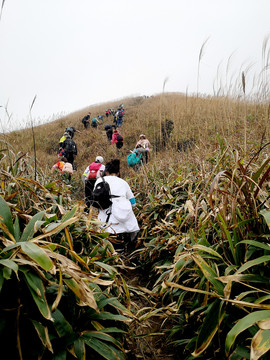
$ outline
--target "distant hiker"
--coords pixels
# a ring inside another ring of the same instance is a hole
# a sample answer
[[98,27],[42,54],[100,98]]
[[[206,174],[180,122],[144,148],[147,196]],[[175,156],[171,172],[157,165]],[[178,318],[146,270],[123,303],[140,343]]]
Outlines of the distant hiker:
[[105,112],[106,117],[108,118],[111,114],[111,109],[107,109]]
[[143,133],[139,136],[139,140],[136,145],[135,148],[139,148],[140,146],[148,151],[144,153],[143,157],[144,159],[144,163],[147,163],[148,161],[150,148],[151,146],[150,142]]
[[95,117],[93,117],[91,123],[91,127],[96,128],[97,128],[98,122],[97,118]]
[[103,116],[102,115],[98,115],[98,121],[100,124],[103,123]]
[[78,130],[73,127],[66,127],[65,132],[67,132],[71,137],[72,140],[75,134],[75,132],[81,133],[82,132]]
[[126,181],[120,178],[120,159],[113,159],[105,165],[105,176],[96,180],[93,195],[94,199],[98,199],[97,195],[101,193],[102,188],[108,191],[103,191],[103,195],[107,197],[106,201],[93,203],[93,206],[98,207],[100,203],[103,203],[104,207],[99,208],[98,218],[102,223],[101,228],[110,233],[116,235],[116,242],[120,243],[120,247],[124,247],[125,251],[131,252],[135,249],[136,241],[139,230],[138,223],[132,208],[134,207],[136,203],[134,195]]
[[135,148],[135,151],[139,154],[141,155],[141,164],[146,164],[148,162],[149,158],[149,147],[143,147],[142,145],[138,144],[137,145]]
[[76,144],[71,138],[69,134],[66,135],[66,140],[63,142],[62,147],[62,148],[64,152],[64,156],[66,157],[67,161],[73,165],[74,160],[77,154],[77,148]]
[[122,135],[118,132],[119,131],[115,129],[114,131],[113,129],[112,140],[112,144],[116,144],[116,147],[119,151],[122,147],[123,145],[123,139]]
[[147,163],[148,149],[143,148],[141,145],[137,145],[137,147],[128,155],[127,156],[127,164],[128,166],[133,168],[135,171],[139,170],[140,166]]
[[107,124],[104,127],[104,131],[105,129],[107,137],[108,141],[108,144],[111,144],[112,139],[113,129],[117,128],[116,127],[115,125]]
[[149,140],[148,140],[144,134],[142,134],[139,136],[139,140],[136,145],[137,148],[137,145],[141,145],[143,148],[147,148],[150,149],[151,145]]
[[70,180],[73,173],[73,168],[71,163],[69,163],[65,157],[63,157],[55,164],[54,164],[52,168],[56,170],[58,170],[59,174],[64,175],[69,180]]
[[91,206],[90,205],[90,201],[92,197],[92,193],[94,186],[95,183],[97,179],[98,178],[103,175],[105,168],[103,164],[104,160],[102,156],[97,156],[94,163],[93,161],[85,170],[82,176],[83,184],[84,182],[85,192],[85,202],[87,207]]
[[117,111],[112,110],[112,114],[114,119],[113,118],[113,123],[117,124]]
[[87,129],[89,126],[91,113],[90,112],[85,116],[84,116],[82,120],[81,120],[83,124],[85,129]]
[[68,162],[67,158],[63,157],[64,165],[62,169],[63,174],[64,178],[68,179],[66,180],[71,180],[71,176],[73,175],[73,165],[69,162]]
[[59,148],[58,153],[59,155],[63,147],[63,144],[67,137],[68,134],[69,136],[68,132],[65,131],[62,137],[60,138],[59,143]]
[[117,127],[121,127],[123,123],[123,120],[124,112],[121,108],[119,109],[118,110],[116,116],[117,121],[116,124]]
[[57,170],[59,174],[62,174],[63,172],[62,170],[65,163],[63,160],[60,160],[52,166],[52,169],[56,170],[56,172]]

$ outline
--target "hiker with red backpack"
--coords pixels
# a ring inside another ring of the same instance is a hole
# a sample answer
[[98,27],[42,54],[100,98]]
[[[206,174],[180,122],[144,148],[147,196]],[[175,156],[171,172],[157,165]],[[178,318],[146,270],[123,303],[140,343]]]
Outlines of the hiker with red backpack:
[[103,164],[104,160],[102,156],[97,156],[94,162],[91,163],[85,170],[82,176],[82,178],[85,188],[85,202],[87,207],[89,208],[92,195],[92,190],[93,192],[94,185],[97,179],[98,178],[103,175],[104,169],[105,171],[105,167]]
[[122,148],[123,144],[123,138],[121,134],[119,133],[117,129],[116,128],[113,132],[112,137],[112,144],[116,144],[117,151],[118,150],[120,150]]

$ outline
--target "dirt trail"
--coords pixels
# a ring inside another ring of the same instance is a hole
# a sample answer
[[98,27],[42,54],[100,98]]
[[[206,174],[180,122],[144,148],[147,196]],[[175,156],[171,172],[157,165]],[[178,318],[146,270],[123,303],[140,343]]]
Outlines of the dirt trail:
[[[153,360],[175,360],[180,359],[166,343],[166,337],[164,323],[166,323],[164,316],[142,316],[145,314],[149,314],[150,310],[154,308],[157,304],[155,297],[151,294],[151,290],[148,284],[149,284],[148,274],[142,272],[141,268],[132,263],[128,262],[129,264],[128,268],[123,268],[122,275],[129,287],[130,291],[131,307],[133,314],[136,314],[137,319],[132,322],[129,329],[130,334],[127,340],[128,347],[130,351],[127,357],[128,360],[138,359]],[[158,334],[156,335],[148,335],[150,334]]]

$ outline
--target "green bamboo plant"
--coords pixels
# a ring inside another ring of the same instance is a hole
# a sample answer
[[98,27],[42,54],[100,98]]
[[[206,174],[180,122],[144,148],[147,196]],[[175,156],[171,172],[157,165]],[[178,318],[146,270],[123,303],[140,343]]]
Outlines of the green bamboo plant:
[[[37,358],[42,359],[94,359],[101,358],[113,360],[125,358],[125,336],[127,325],[131,319],[129,291],[121,275],[117,270],[118,257],[113,254],[114,249],[106,233],[100,235],[95,229],[95,222],[89,213],[87,217],[80,202],[70,207],[68,194],[69,186],[57,181],[40,183],[31,178],[36,175],[41,180],[43,175],[41,171],[34,172],[26,157],[9,152],[1,160],[0,233],[0,335],[2,348],[8,347],[9,357],[21,359]],[[80,244],[80,254],[75,250]]]
[[269,335],[270,296],[269,279],[269,271],[270,249],[268,244],[270,219],[269,202],[269,187],[270,159],[266,151],[268,144],[244,161],[237,150],[231,149],[224,140],[219,139],[220,149],[205,165],[209,172],[204,182],[190,172],[188,177],[183,178],[180,174],[174,171],[170,175],[153,177],[151,189],[159,188],[155,194],[149,190],[147,199],[150,204],[144,203],[141,195],[143,212],[140,216],[142,223],[151,222],[151,226],[143,230],[147,238],[136,253],[152,270],[152,277],[149,281],[155,293],[162,297],[161,307],[170,305],[175,308],[171,318],[175,325],[168,330],[172,342],[180,348],[185,359],[200,358],[205,359],[241,359],[248,356],[253,360],[261,358],[270,350]]

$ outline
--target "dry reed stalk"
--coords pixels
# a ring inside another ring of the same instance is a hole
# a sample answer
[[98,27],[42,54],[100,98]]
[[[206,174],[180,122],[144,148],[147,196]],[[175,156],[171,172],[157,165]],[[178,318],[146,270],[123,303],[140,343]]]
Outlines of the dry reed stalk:
[[209,36],[204,42],[201,47],[199,54],[198,64],[197,73],[197,96],[198,98],[199,88],[199,81],[200,65],[201,61],[204,54],[204,49],[206,44],[209,39]]
[[247,152],[247,113],[246,96],[246,79],[245,74],[246,73],[242,72],[242,88],[244,96],[245,111],[244,112],[244,156],[246,156]]
[[37,162],[36,147],[35,136],[33,122],[31,114],[31,111],[35,102],[36,98],[36,94],[35,96],[30,107],[30,113],[29,111],[31,125],[32,133],[33,143],[34,159],[34,163],[35,181],[37,180]]
[[5,2],[5,0],[2,0],[2,2],[0,14],[0,21],[1,21],[3,9]]

